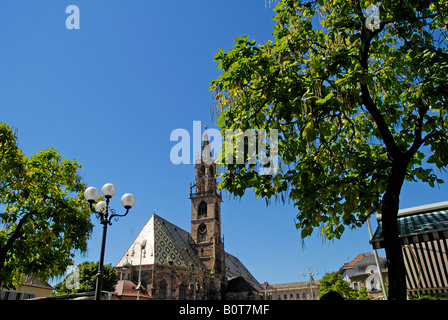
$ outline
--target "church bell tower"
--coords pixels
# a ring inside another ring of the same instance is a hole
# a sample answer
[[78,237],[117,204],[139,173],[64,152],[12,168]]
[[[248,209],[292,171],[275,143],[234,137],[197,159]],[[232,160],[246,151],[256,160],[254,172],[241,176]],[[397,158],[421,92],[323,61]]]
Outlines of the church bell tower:
[[201,161],[196,161],[195,168],[195,184],[190,187],[191,211],[191,236],[195,243],[195,247],[201,260],[210,272],[218,278],[224,279],[226,271],[225,266],[225,260],[224,245],[221,236],[221,209],[222,195],[217,193],[216,170],[216,164],[212,160],[208,138],[205,133],[201,148]]

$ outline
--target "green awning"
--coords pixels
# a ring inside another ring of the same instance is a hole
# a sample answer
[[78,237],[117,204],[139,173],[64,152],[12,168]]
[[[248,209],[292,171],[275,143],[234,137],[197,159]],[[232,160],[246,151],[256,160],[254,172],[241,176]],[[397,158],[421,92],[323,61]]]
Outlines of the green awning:
[[[402,242],[402,249],[406,273],[407,292],[412,295],[418,294],[448,293],[448,201],[439,203],[406,209],[400,211],[397,218],[399,231],[399,236]],[[381,220],[379,219],[377,228],[370,242],[375,249],[384,248],[384,240]]]
[[[442,239],[448,239],[448,210],[437,211],[401,216],[399,214],[398,221],[399,235],[404,245],[409,244]],[[384,240],[382,226],[382,222],[378,220],[378,227],[373,236],[370,242],[375,249],[384,248]]]

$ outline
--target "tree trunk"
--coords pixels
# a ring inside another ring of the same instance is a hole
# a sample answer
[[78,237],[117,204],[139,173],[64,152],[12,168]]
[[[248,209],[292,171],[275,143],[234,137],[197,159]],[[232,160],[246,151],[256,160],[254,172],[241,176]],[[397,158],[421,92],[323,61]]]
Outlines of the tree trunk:
[[[6,260],[7,251],[4,247],[0,247],[0,273],[3,268]],[[2,281],[1,274],[0,277],[0,286],[1,288]]]
[[7,252],[6,251],[4,248],[5,247],[0,247],[0,300],[2,300],[1,297],[2,292],[2,288],[3,280],[1,275],[1,271],[3,268],[5,263],[6,257]]
[[401,241],[399,237],[397,217],[399,209],[399,198],[406,171],[407,165],[407,161],[401,161],[393,163],[391,174],[389,177],[388,184],[385,194],[382,200],[382,224],[388,270],[389,286],[389,300],[406,300],[406,271],[402,252]]

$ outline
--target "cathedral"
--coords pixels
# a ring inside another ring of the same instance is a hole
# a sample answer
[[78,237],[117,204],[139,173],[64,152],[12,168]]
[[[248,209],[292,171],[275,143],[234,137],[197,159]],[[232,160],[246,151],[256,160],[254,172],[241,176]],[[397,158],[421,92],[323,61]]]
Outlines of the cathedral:
[[222,195],[217,192],[216,171],[216,164],[211,161],[205,161],[209,142],[206,136],[201,147],[202,155],[200,163],[195,164],[195,184],[190,186],[191,214],[191,229],[190,233],[157,215],[153,214],[132,244],[116,266],[119,276],[119,282],[117,286],[118,295],[123,299],[134,299],[136,295],[141,299],[166,300],[222,300],[261,299],[263,290],[261,286],[239,259],[224,251],[224,243],[221,233],[221,209]]

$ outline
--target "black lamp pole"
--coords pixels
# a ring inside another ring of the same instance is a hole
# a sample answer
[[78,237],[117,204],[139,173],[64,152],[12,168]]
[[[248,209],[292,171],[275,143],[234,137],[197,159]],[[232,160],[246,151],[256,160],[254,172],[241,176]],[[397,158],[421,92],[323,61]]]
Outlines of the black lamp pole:
[[[110,199],[115,193],[115,187],[111,184],[106,184],[102,189],[106,199],[106,201],[101,201],[96,204],[95,209],[93,206],[94,202],[99,199],[99,191],[94,187],[87,188],[84,194],[86,200],[89,202],[91,211],[95,213],[100,222],[103,226],[103,231],[99,266],[97,275],[95,295],[95,300],[101,300],[102,286],[103,276],[104,272],[103,268],[107,230],[108,225],[112,225],[112,217],[118,222],[119,217],[123,217],[127,215],[130,209],[135,203],[135,197],[131,194],[125,194],[121,199],[121,201],[126,210],[125,214],[116,214],[114,209],[109,208]],[[110,211],[112,215],[108,215]]]
[[107,229],[107,222],[103,223],[104,222],[100,222],[103,224],[103,231],[102,238],[101,251],[99,264],[96,283],[95,298],[95,300],[100,300],[101,298],[102,285],[103,275],[103,264],[104,258],[105,248]]

